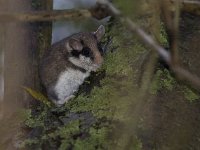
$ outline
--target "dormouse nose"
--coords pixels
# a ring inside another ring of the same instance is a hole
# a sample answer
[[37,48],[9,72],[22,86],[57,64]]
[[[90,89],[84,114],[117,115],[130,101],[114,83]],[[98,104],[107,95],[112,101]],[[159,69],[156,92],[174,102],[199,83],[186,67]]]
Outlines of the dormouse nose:
[[94,63],[98,65],[101,65],[103,62],[103,58],[99,52],[96,52],[94,55]]

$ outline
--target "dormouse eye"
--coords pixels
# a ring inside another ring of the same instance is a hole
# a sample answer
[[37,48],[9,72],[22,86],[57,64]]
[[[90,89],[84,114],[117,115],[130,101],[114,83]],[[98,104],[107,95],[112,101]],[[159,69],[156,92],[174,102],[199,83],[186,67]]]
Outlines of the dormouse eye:
[[82,55],[84,55],[86,57],[91,57],[92,53],[90,48],[86,47],[84,47],[82,51]]
[[84,41],[82,40],[81,39],[81,44],[84,45]]
[[80,52],[76,50],[72,50],[71,53],[71,55],[75,57],[79,57],[80,53]]

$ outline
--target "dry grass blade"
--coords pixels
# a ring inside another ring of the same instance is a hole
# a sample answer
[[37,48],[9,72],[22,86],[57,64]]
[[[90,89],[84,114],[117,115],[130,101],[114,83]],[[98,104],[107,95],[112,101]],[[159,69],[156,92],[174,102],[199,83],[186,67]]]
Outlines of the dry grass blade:
[[25,91],[29,93],[33,98],[39,101],[40,101],[49,107],[51,106],[51,104],[47,97],[46,98],[43,94],[32,89],[30,88],[24,87],[22,88],[26,90]]

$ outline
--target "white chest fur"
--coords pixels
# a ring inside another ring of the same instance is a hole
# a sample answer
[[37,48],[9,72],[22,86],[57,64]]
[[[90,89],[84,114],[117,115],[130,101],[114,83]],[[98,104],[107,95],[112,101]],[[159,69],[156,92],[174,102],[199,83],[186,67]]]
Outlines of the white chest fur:
[[67,70],[61,73],[56,84],[55,85],[54,89],[56,94],[58,98],[58,103],[61,104],[62,104],[69,100],[73,95],[73,93],[77,91],[79,87],[84,81],[84,79],[90,75],[90,73],[88,72],[85,73],[80,71],[80,70],[71,69],[67,69]]

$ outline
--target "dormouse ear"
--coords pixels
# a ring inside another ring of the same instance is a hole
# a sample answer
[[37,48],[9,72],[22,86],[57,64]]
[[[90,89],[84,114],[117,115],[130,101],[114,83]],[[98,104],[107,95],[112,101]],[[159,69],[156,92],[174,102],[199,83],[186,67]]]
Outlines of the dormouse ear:
[[69,52],[73,50],[81,51],[83,48],[83,46],[79,40],[75,39],[71,38],[73,39],[69,39],[66,44],[66,47]]
[[95,36],[96,36],[98,41],[100,41],[103,36],[105,33],[105,27],[102,25],[100,25],[97,30],[97,31],[94,32]]

